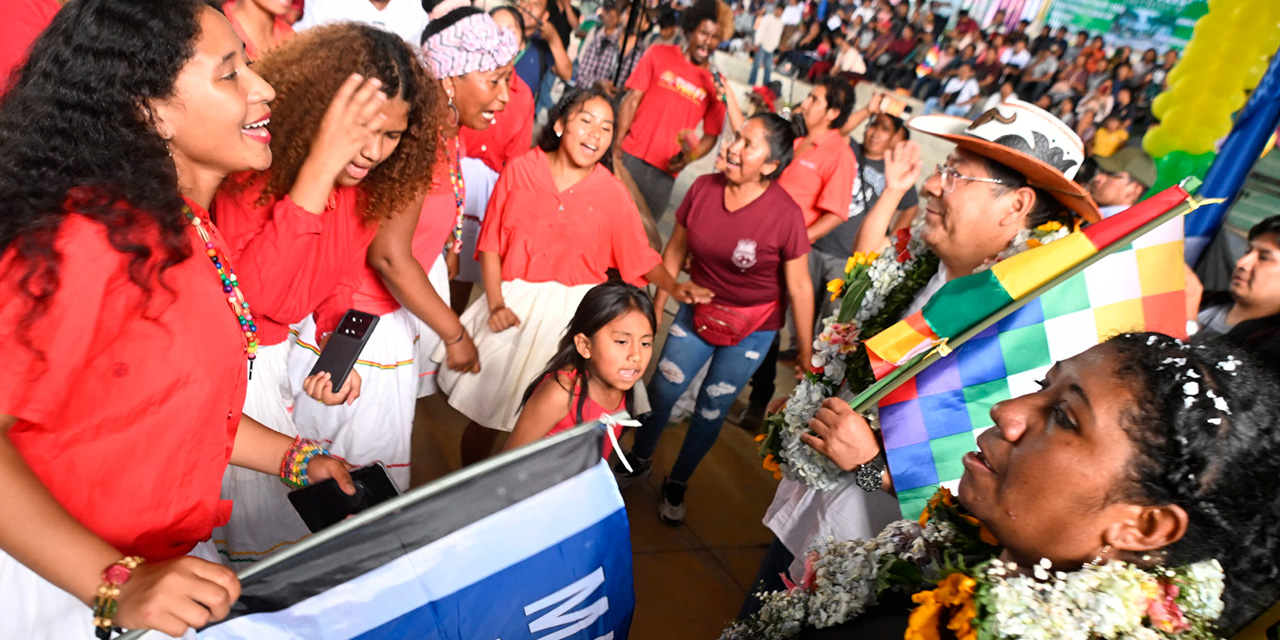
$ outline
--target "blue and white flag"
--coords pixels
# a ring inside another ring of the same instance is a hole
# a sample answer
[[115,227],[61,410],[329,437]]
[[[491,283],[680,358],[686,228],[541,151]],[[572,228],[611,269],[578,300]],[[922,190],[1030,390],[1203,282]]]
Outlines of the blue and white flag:
[[243,590],[228,619],[198,632],[206,640],[379,640],[383,639],[496,640],[626,640],[634,607],[629,527],[623,502],[606,462],[601,458],[603,432],[599,427],[584,426],[448,476],[351,519],[247,570],[241,577]]

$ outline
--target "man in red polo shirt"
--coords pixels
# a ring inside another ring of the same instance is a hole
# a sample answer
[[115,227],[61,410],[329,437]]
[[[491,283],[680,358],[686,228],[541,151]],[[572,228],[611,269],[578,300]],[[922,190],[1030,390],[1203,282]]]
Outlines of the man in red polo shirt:
[[[622,102],[619,112],[616,139],[623,141],[614,147],[615,162],[620,159],[637,185],[650,212],[656,221],[667,209],[676,176],[687,164],[711,152],[724,125],[725,109],[710,69],[710,59],[720,40],[716,0],[699,0],[684,11],[681,20],[687,43],[683,49],[675,45],[654,45],[644,53],[626,84],[629,92]],[[692,133],[701,120],[704,134],[694,143]]]
[[[853,110],[855,97],[852,85],[842,78],[830,76],[819,81],[793,113],[793,118],[803,118],[807,135],[796,141],[794,158],[777,182],[802,209],[809,243],[813,244],[847,220],[858,169],[857,159],[841,131]],[[749,407],[765,408],[775,392],[776,367],[779,356],[779,343],[776,335],[768,353],[753,377]]]

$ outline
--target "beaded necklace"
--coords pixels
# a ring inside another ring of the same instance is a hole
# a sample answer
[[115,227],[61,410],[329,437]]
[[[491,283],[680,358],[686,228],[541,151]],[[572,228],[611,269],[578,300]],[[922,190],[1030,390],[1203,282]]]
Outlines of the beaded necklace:
[[184,206],[183,213],[195,228],[197,233],[204,242],[206,254],[212,262],[220,278],[223,292],[227,297],[228,304],[236,315],[245,339],[245,350],[249,365],[249,376],[251,380],[253,364],[259,347],[256,334],[257,328],[243,295],[238,286],[238,279],[224,253],[220,256],[201,218],[197,217],[189,206]]
[[450,169],[450,179],[456,203],[456,220],[453,235],[452,252],[459,255],[462,248],[462,238],[464,214],[464,198],[465,184],[460,165],[460,136],[455,135],[453,139],[454,143],[454,153]]

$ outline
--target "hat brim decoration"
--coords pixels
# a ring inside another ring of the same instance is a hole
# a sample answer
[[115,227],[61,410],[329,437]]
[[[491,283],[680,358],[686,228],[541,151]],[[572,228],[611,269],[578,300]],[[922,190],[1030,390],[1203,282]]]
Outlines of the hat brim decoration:
[[1008,100],[987,111],[974,120],[944,115],[927,115],[914,118],[907,123],[912,130],[949,140],[958,147],[1003,164],[1022,174],[1030,186],[1045,190],[1063,205],[1088,222],[1096,222],[1102,218],[1096,203],[1085,188],[1073,180],[1085,158],[1083,142],[1073,130],[1055,116],[1031,104],[1018,100]]

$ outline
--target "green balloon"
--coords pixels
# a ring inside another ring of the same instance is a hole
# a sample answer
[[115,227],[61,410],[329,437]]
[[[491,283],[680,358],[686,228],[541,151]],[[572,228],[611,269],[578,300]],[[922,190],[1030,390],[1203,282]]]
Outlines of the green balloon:
[[1156,157],[1154,161],[1157,169],[1157,180],[1147,195],[1154,194],[1178,183],[1190,175],[1202,179],[1216,157],[1216,152],[1194,155],[1181,151],[1174,151],[1163,156]]

